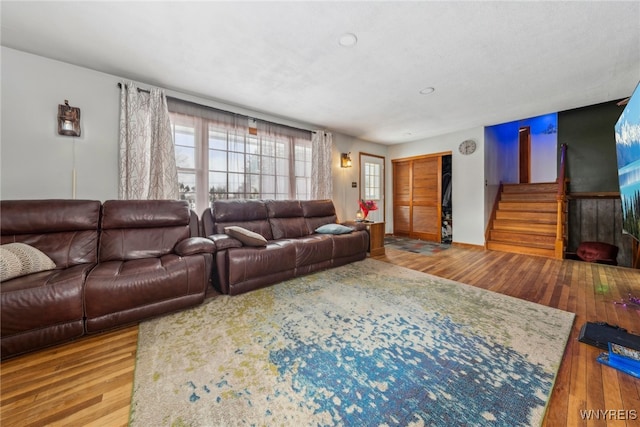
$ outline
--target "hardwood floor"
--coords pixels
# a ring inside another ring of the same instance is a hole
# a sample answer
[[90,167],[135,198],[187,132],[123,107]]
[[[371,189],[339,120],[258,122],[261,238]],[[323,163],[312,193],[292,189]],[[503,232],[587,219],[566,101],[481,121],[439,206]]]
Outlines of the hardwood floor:
[[[576,318],[544,420],[544,426],[640,426],[640,380],[599,364],[595,359],[601,350],[576,341],[580,328],[585,321],[604,321],[627,328],[631,332],[640,334],[640,311],[614,305],[630,293],[636,296],[640,295],[640,270],[565,260],[561,261],[539,257],[455,247],[436,254],[422,255],[387,248],[386,254],[373,258],[575,313]],[[75,342],[5,361],[0,364],[1,409],[0,426],[126,426],[128,421],[138,331],[136,326],[109,333],[85,338]],[[582,418],[581,411],[599,411],[600,420],[587,421]]]

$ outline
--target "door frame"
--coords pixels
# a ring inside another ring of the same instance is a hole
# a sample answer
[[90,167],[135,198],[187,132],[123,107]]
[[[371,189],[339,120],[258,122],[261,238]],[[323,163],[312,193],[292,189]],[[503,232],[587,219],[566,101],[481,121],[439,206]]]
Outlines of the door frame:
[[[410,163],[410,170],[409,179],[413,182],[414,177],[413,172],[413,163],[418,160],[439,157],[437,179],[437,203],[436,228],[438,231],[433,239],[426,239],[424,234],[413,230],[413,219],[414,215],[413,211],[414,207],[413,184],[410,185],[409,206],[409,232],[407,237],[440,243],[442,240],[441,232],[442,220],[442,156],[452,155],[452,151],[445,151],[428,154],[396,159],[391,160],[393,166],[397,163],[406,162]],[[394,228],[394,233],[396,233],[395,228],[395,200],[393,200]],[[395,170],[393,173],[393,184],[395,187]]]
[[382,221],[386,223],[386,202],[387,198],[386,191],[386,157],[384,156],[363,152],[359,152],[359,169],[358,180],[359,196],[359,200],[363,200],[363,184],[362,180],[363,168],[363,156],[377,158],[382,160],[381,183],[381,193],[383,202],[383,206],[379,207],[382,211]]
[[520,126],[518,133],[519,161],[519,183],[531,183],[531,137],[530,126]]

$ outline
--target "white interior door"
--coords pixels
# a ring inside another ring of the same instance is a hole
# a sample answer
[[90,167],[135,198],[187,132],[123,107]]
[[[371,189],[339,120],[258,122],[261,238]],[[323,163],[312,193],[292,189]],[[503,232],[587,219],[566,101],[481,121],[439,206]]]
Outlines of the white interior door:
[[384,222],[384,170],[385,158],[383,157],[360,153],[360,199],[367,201],[372,200],[376,202],[378,209],[374,211],[370,211],[367,219],[376,222]]

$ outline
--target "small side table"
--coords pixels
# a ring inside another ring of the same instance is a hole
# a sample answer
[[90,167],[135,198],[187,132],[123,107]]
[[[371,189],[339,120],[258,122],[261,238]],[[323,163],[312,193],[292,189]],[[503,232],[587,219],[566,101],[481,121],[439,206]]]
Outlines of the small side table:
[[385,231],[385,222],[375,222],[373,223],[367,223],[366,226],[370,236],[369,251],[371,256],[385,255],[384,239]]

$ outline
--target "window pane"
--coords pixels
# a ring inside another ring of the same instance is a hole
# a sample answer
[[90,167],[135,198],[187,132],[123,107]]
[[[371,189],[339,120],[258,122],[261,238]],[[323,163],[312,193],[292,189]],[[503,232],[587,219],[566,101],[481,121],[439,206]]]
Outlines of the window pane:
[[308,199],[308,198],[310,191],[310,184],[308,179],[306,178],[296,178],[296,198],[299,199],[304,199],[304,200]]
[[[227,193],[227,174],[223,173],[209,172],[209,194],[213,193],[218,195],[222,195]],[[227,198],[225,197],[217,197],[220,198]]]
[[273,140],[263,139],[262,142],[262,155],[267,156],[274,156],[275,154],[275,143]]
[[275,167],[275,158],[271,157],[263,157],[262,160],[262,166],[261,170],[263,174],[272,175],[274,175],[276,170]]
[[195,133],[193,128],[179,125],[174,125],[174,143],[177,145],[195,147]]
[[225,132],[216,130],[210,127],[209,130],[209,148],[223,150],[227,150],[227,133]]
[[277,193],[289,195],[289,177],[287,176],[278,176],[277,179],[277,190],[276,188]]
[[228,157],[229,158],[228,165],[228,172],[245,172],[244,161],[244,155],[239,153],[229,152]]
[[179,198],[182,200],[187,200],[189,203],[191,209],[195,209],[196,189],[195,183],[196,181],[196,177],[195,173],[178,173],[179,189]]
[[209,170],[216,171],[227,171],[227,152],[218,150],[209,150]]
[[178,168],[182,168],[195,169],[195,148],[191,147],[178,145],[176,144],[175,146],[176,164]]
[[246,175],[247,187],[247,191],[250,198],[259,198],[260,194],[260,175]]
[[276,159],[277,170],[279,175],[289,175],[289,163],[288,159],[285,159],[280,158]]
[[228,180],[229,184],[228,188],[230,193],[244,193],[244,174],[228,173]]
[[244,153],[245,149],[244,138],[242,135],[229,134],[229,150],[232,151]]
[[365,198],[367,199],[380,200],[381,188],[380,189],[381,182],[381,165],[376,163],[365,163],[364,166],[365,177],[364,188]]
[[253,136],[249,136],[251,137],[247,137],[246,148],[246,152],[250,154],[260,154],[260,145],[257,137]]
[[259,173],[260,171],[260,156],[254,155],[247,155],[246,158],[246,172],[253,173]]
[[274,176],[263,176],[261,182],[261,189],[263,194],[269,194],[273,195],[276,192],[275,185],[276,180]]

